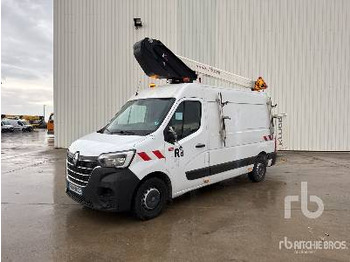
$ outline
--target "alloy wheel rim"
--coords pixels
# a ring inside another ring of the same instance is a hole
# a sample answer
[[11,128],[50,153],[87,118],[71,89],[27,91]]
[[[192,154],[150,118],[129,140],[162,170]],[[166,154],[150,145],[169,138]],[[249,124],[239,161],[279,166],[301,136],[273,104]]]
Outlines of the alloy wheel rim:
[[158,189],[156,188],[149,188],[149,189],[145,191],[142,201],[143,206],[147,209],[149,210],[153,210],[154,209],[159,205],[161,197],[161,195]]

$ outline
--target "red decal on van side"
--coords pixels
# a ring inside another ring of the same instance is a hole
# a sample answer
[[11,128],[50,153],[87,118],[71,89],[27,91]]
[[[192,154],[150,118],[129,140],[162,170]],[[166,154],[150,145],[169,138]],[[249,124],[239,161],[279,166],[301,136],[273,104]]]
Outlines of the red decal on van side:
[[155,156],[160,159],[165,158],[163,154],[158,150],[154,150],[156,151],[152,151]]
[[144,152],[138,152],[140,153],[136,153],[145,161],[148,161],[152,159],[148,156],[148,154]]

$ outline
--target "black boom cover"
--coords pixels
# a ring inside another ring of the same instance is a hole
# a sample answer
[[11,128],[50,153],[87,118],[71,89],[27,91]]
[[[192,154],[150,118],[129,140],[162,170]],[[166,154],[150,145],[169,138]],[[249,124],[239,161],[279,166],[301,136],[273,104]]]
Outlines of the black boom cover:
[[169,79],[172,83],[185,82],[191,82],[197,79],[197,74],[186,65],[170,50],[160,41],[155,39],[147,38],[146,38],[134,44],[134,55],[143,70],[148,76],[162,79]]

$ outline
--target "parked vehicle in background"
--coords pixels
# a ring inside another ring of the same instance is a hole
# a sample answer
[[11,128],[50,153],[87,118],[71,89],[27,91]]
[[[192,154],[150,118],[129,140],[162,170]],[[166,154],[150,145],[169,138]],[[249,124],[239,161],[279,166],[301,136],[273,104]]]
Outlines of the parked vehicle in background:
[[3,117],[2,118],[17,120],[25,120],[34,128],[46,128],[46,123],[44,117],[45,116],[37,115],[19,115],[9,114],[5,114],[1,116]]
[[2,120],[1,123],[1,131],[2,133],[9,132],[14,132],[14,127],[6,120]]
[[26,120],[21,119],[19,120],[10,119],[6,121],[10,122],[8,123],[13,126],[15,131],[18,131],[29,132],[33,131],[33,126],[29,124],[28,123]]
[[27,120],[34,128],[46,128],[46,123],[44,117],[45,116],[29,116],[29,115],[23,118],[23,119]]
[[51,113],[49,117],[49,119],[47,125],[47,134],[54,134],[54,113]]

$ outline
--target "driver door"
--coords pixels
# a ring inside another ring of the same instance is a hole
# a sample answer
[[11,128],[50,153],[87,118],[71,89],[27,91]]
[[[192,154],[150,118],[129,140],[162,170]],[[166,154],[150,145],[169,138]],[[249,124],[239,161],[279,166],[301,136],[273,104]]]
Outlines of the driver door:
[[[205,104],[203,100],[199,99],[186,99],[179,103],[168,124],[164,131],[166,160],[168,170],[172,175],[172,181],[173,191],[174,195],[184,193],[182,192],[202,185],[206,181],[205,177],[209,175],[208,135],[205,114]],[[177,137],[177,141],[174,141],[174,135],[169,130],[170,126],[176,133]]]

